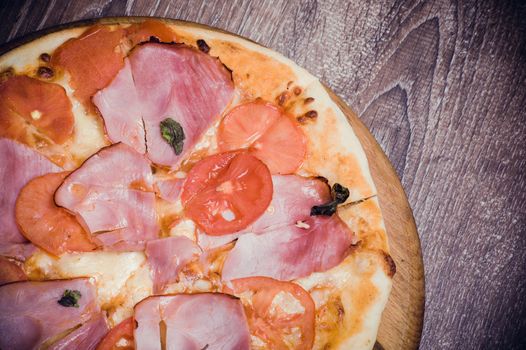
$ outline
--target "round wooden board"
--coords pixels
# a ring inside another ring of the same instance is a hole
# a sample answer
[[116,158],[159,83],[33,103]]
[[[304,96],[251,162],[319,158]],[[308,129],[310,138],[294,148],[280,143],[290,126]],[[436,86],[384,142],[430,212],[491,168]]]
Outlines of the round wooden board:
[[[396,264],[397,271],[393,279],[393,288],[383,315],[374,349],[397,350],[418,349],[423,324],[425,293],[423,263],[419,238],[412,212],[401,184],[396,173],[389,160],[373,136],[353,111],[336,94],[326,87],[329,94],[343,111],[361,143],[368,159],[370,170],[378,192],[378,196],[389,240],[390,253]],[[110,17],[101,19],[85,20],[65,24],[35,32],[3,45],[0,49],[0,55],[22,44],[26,43],[46,34],[63,29],[88,25],[98,22],[109,24],[114,23],[131,23],[146,19],[146,17]],[[171,19],[159,18],[177,24],[192,25],[240,37],[246,40],[254,41],[226,31],[201,24]]]

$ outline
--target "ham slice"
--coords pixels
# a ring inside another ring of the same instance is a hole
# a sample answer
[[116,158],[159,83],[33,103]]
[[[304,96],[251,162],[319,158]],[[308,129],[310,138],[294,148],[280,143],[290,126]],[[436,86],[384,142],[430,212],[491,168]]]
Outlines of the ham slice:
[[173,203],[179,198],[184,180],[175,178],[173,179],[159,180],[156,184],[160,197],[165,200]]
[[97,234],[98,239],[108,248],[124,244],[134,249],[140,249],[147,240],[156,238],[159,230],[155,211],[155,196],[153,192],[153,176],[151,172],[150,164],[146,158],[127,145],[120,143],[102,149],[96,154],[85,161],[81,167],[69,175],[55,193],[55,202],[76,214],[79,220],[90,233]]
[[21,281],[27,280],[27,276],[20,266],[15,263],[15,262],[8,259],[0,255],[0,285],[12,282]]
[[204,293],[200,294],[182,294],[171,296],[158,296],[146,298],[136,305],[134,317],[138,325],[134,332],[135,346],[136,350],[162,350],[161,343],[165,344],[165,350],[227,350],[234,349],[238,350],[249,349],[250,336],[246,319],[241,302],[235,297],[226,294],[214,293]]
[[295,175],[272,175],[273,189],[273,197],[269,206],[263,215],[242,232],[260,233],[282,227],[293,225],[300,221],[309,217],[312,206],[323,204],[331,200],[330,189],[326,182],[316,178],[307,178]]
[[109,330],[107,323],[104,316],[101,312],[62,339],[50,346],[48,350],[66,350],[73,349],[92,350],[96,349],[99,343]]
[[4,189],[0,201],[0,254],[12,257],[23,258],[30,251],[32,247],[20,232],[17,227],[15,219],[15,204],[19,193],[29,180],[47,173],[63,171],[62,169],[35,151],[24,145],[9,139],[0,138],[0,162],[2,165],[0,168],[0,187]]
[[305,220],[301,226],[291,225],[280,228],[273,229],[262,234],[249,233],[240,236],[235,246],[229,253],[225,261],[222,272],[222,280],[227,281],[244,277],[261,276],[271,277],[280,280],[290,280],[306,276],[314,272],[325,271],[337,265],[345,258],[352,243],[352,233],[346,225],[336,214],[330,217],[312,217]]
[[[94,95],[93,101],[103,116],[108,135],[113,142],[125,142],[141,153],[146,152],[149,159],[158,164],[177,167],[182,159],[189,153],[194,145],[215,120],[217,120],[233,97],[234,88],[230,73],[219,60],[186,45],[174,44],[147,43],[135,48],[126,60],[124,66],[108,86]],[[185,136],[181,154],[176,154],[174,149],[161,135],[160,122],[170,117],[181,125]],[[144,132],[146,143],[141,143],[140,137]]]
[[153,276],[154,289],[154,293],[160,293],[166,285],[177,281],[179,272],[184,266],[184,265],[200,255],[201,251],[197,245],[187,237],[179,236],[153,240],[147,242],[145,251],[148,259]]
[[[0,348],[16,350],[39,349],[42,344],[81,324],[88,322],[92,317],[100,314],[100,309],[96,302],[96,287],[86,278],[37,282],[32,281],[11,283],[0,287],[0,344]],[[78,301],[78,307],[65,307],[58,303],[66,290],[79,291],[81,295]]]

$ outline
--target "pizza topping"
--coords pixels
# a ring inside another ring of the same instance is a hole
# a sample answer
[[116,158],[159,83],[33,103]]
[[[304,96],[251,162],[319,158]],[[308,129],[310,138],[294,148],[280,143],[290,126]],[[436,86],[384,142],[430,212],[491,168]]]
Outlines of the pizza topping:
[[337,215],[329,217],[310,217],[303,222],[310,228],[299,227],[292,225],[273,229],[259,234],[249,233],[239,236],[234,248],[230,251],[224,263],[222,274],[222,280],[227,281],[239,278],[257,276],[266,276],[281,280],[290,280],[306,276],[314,272],[325,271],[339,264],[347,255],[352,242],[352,233],[343,221]]
[[226,294],[214,293],[204,293],[200,294],[182,294],[170,296],[158,296],[148,297],[136,305],[134,316],[138,326],[134,331],[135,346],[137,350],[185,349],[200,350],[205,348],[209,350],[230,349],[249,349],[249,342],[250,338],[247,323],[241,302],[236,298]]
[[43,66],[40,66],[37,70],[37,75],[41,78],[45,79],[49,79],[53,78],[54,74],[54,72],[51,68]]
[[110,330],[102,340],[97,347],[96,350],[134,350],[133,341],[133,335],[134,327],[135,323],[133,317],[131,317],[121,322]]
[[27,276],[20,266],[14,262],[0,255],[0,285],[13,282],[27,280]]
[[173,148],[176,155],[180,155],[182,153],[185,136],[184,131],[180,124],[171,118],[165,118],[160,124],[161,134],[164,140]]
[[62,144],[72,137],[74,130],[74,119],[72,111],[72,106],[63,87],[57,84],[45,82],[25,76],[12,76],[0,84],[0,136],[10,138],[31,145],[35,143],[35,134],[51,143]]
[[[44,345],[48,346],[69,331],[93,318],[100,316],[100,310],[96,302],[96,290],[94,285],[86,278],[50,281],[39,282],[31,281],[11,283],[0,287],[0,330],[0,349],[37,349]],[[64,307],[57,302],[66,289],[72,291],[78,291],[82,296],[78,301],[78,307]]]
[[61,255],[62,253],[76,251],[91,251],[97,248],[97,245],[93,242],[74,216],[64,209],[56,205],[53,197],[56,190],[62,183],[68,172],[62,172],[60,173],[51,173],[33,179],[21,190],[17,200],[15,209],[16,221],[23,235],[34,244],[47,251],[55,255]]
[[157,188],[158,195],[163,199],[170,202],[174,202],[178,199],[181,192],[183,183],[183,179],[175,178],[170,179],[158,180],[155,184]]
[[198,39],[196,42],[199,49],[201,51],[205,53],[209,53],[210,49],[210,48],[206,42],[206,41],[202,39]]
[[225,291],[238,296],[242,299],[252,336],[263,342],[267,349],[306,349],[312,349],[315,332],[315,305],[309,293],[300,286],[294,283],[278,281],[268,277],[252,277],[233,280],[230,287],[225,288]]
[[70,85],[75,90],[74,94],[82,103],[91,108],[90,98],[94,93],[108,85],[113,78],[122,67],[124,55],[119,45],[120,45],[125,33],[123,29],[118,29],[112,30],[109,26],[99,25],[95,25],[86,30],[80,37],[71,39],[59,46],[52,55],[50,63],[54,67],[61,68],[68,72],[70,77]]
[[94,349],[108,331],[108,327],[104,315],[100,313],[89,320],[78,328],[69,333],[63,338],[56,342],[47,349],[51,350],[87,349]]
[[50,61],[51,57],[48,53],[42,53],[39,57],[40,60],[47,63]]
[[4,251],[27,250],[26,248],[16,249],[11,245],[28,242],[20,232],[15,221],[15,204],[20,191],[27,182],[33,178],[48,173],[61,171],[61,169],[35,151],[17,142],[7,139],[0,139],[0,158],[2,166],[0,168],[0,176],[1,188],[6,189],[2,194],[2,199],[0,202],[0,252]]
[[153,277],[154,287],[154,293],[161,293],[167,284],[177,282],[180,270],[189,262],[198,256],[202,252],[199,248],[193,241],[186,237],[181,236],[171,237],[149,241],[146,245],[146,253]]
[[79,306],[78,302],[81,297],[82,296],[80,291],[76,290],[72,290],[66,289],[63,294],[62,296],[57,302],[61,305],[65,307],[74,307],[78,308]]
[[[175,45],[148,43],[135,48],[126,61],[126,65],[117,75],[110,85],[94,96],[94,102],[103,116],[110,139],[115,142],[121,141],[130,145],[142,153],[146,150],[149,158],[157,164],[177,167],[210,126],[220,115],[232,98],[234,90],[230,74],[217,59],[184,45]],[[168,117],[177,122],[182,130],[172,123],[173,133],[161,132],[162,124]],[[129,141],[128,134],[138,135]],[[146,143],[143,147],[144,139],[141,135],[145,136]],[[184,131],[184,144],[181,140]],[[168,141],[163,135],[171,137]]]
[[200,228],[210,235],[220,235],[232,233],[243,229],[253,222],[265,212],[272,198],[272,180],[268,168],[258,159],[245,152],[227,152],[210,156],[195,164],[189,173],[183,186],[183,191],[181,197],[186,215],[195,221]]
[[295,172],[303,162],[306,152],[306,141],[305,136],[297,124],[279,108],[267,102],[258,100],[237,106],[229,112],[221,122],[218,132],[218,144],[220,149],[224,151],[247,148],[249,152],[263,161],[273,174],[287,174]]
[[341,204],[345,202],[349,196],[349,190],[345,187],[337,183],[335,183],[332,187],[331,191],[332,199],[331,201],[326,203],[322,205],[317,205],[312,207],[310,215],[312,216],[321,215],[326,216],[330,216],[336,213],[337,208],[338,204]]
[[[82,166],[69,175],[55,193],[55,202],[76,214],[79,219],[90,233],[97,234],[97,238],[107,247],[130,250],[140,248],[147,240],[156,238],[159,230],[155,210],[155,196],[153,190],[153,177],[148,160],[133,149],[125,144],[120,143],[104,148],[84,162]],[[124,247],[118,246],[124,243]]]
[[315,110],[311,110],[298,117],[297,118],[298,122],[303,123],[304,123],[310,120],[316,120],[318,116],[318,114]]
[[295,224],[309,217],[310,211],[312,206],[324,203],[331,199],[329,188],[325,182],[316,178],[306,178],[295,175],[272,175],[273,189],[273,197],[271,202],[264,214],[242,232],[261,233],[268,230]]

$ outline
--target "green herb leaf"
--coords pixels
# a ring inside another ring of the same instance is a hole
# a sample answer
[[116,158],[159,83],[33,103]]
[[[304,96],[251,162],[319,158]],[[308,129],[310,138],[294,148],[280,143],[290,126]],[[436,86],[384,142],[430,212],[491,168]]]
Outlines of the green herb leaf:
[[160,122],[160,126],[161,134],[163,138],[174,150],[177,155],[181,154],[183,149],[184,142],[185,136],[184,131],[181,125],[176,121],[171,118],[167,118]]
[[349,196],[349,190],[345,187],[337,183],[335,183],[332,187],[331,191],[332,201],[319,206],[312,206],[310,214],[312,216],[324,215],[322,216],[331,216],[335,213],[337,209],[337,205],[345,202]]
[[66,289],[63,294],[62,296],[57,302],[61,305],[65,307],[74,307],[78,308],[79,306],[78,302],[81,297],[81,295],[80,291],[76,290],[70,290]]

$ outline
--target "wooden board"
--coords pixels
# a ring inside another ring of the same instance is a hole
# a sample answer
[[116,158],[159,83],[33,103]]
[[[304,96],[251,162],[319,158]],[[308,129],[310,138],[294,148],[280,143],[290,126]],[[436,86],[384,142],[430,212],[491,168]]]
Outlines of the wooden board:
[[[350,107],[345,104],[336,94],[326,87],[330,96],[344,112],[353,128],[363,147],[369,162],[370,170],[378,192],[378,196],[389,239],[390,253],[397,266],[397,271],[393,280],[393,288],[383,315],[376,343],[374,349],[380,350],[417,349],[419,346],[423,323],[425,294],[423,262],[419,238],[412,212],[405,193],[395,170],[387,157],[373,136]],[[3,53],[21,44],[35,39],[43,35],[63,29],[87,25],[97,22],[108,23],[130,23],[145,19],[140,17],[111,17],[95,20],[85,20],[62,25],[31,34],[18,41],[8,43],[0,52]],[[196,26],[236,36],[243,37],[233,33],[197,23],[190,23]],[[169,20],[175,24],[189,24],[189,22],[177,20]]]

